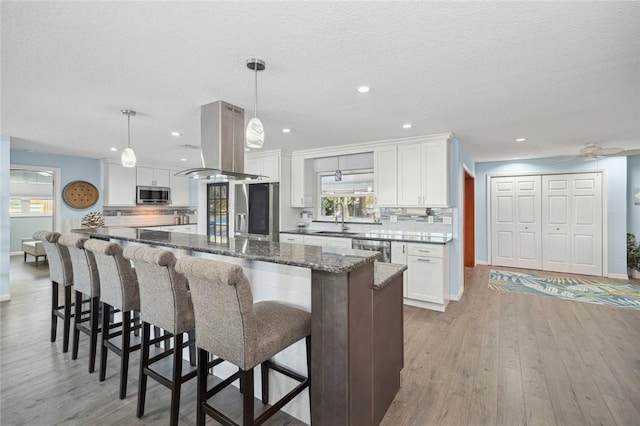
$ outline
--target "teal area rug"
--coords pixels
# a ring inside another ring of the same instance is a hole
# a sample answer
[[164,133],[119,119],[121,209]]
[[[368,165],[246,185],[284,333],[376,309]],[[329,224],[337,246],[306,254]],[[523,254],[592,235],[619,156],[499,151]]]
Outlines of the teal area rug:
[[581,278],[535,275],[509,271],[491,270],[489,281],[489,288],[502,292],[513,292],[559,298],[583,302],[629,308],[640,310],[640,286],[636,285],[605,283],[591,279]]

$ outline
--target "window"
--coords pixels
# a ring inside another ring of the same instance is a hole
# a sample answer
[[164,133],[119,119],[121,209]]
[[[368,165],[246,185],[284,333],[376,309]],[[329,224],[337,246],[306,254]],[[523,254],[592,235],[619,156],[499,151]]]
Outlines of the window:
[[11,197],[9,204],[10,216],[31,215],[41,215],[48,216],[52,214],[53,210],[53,200],[49,199],[29,198],[24,198]]
[[[341,218],[343,213],[345,222],[373,222],[379,215],[379,211],[375,204],[374,181],[374,173],[370,170],[356,170],[352,171],[343,171],[342,181],[335,181],[335,173],[319,173],[319,209],[318,220],[334,221],[336,217]],[[345,208],[344,214],[340,206]]]

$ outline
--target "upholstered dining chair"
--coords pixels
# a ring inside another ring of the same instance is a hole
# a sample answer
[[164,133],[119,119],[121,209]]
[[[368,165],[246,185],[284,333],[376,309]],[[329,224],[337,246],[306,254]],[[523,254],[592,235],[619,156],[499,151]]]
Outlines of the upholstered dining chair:
[[[63,246],[58,243],[61,234],[57,232],[47,231],[38,231],[33,234],[33,240],[41,241],[46,251],[48,260],[50,277],[52,284],[51,332],[51,342],[55,342],[57,337],[57,321],[60,317],[63,321],[63,352],[68,352],[69,346],[69,337],[72,314],[71,310],[72,306],[72,297],[73,273],[71,259],[67,247]],[[59,287],[61,284],[64,288],[64,304],[59,305]]]
[[[243,397],[243,425],[261,424],[297,395],[309,386],[311,317],[310,312],[282,303],[271,301],[254,302],[248,279],[239,265],[209,259],[183,256],[176,262],[176,270],[188,278],[194,308],[196,332],[196,344],[198,348],[197,425],[205,425],[205,414],[225,425],[235,424],[232,420],[207,402],[223,386],[232,382],[239,376]],[[273,369],[299,382],[296,387],[254,419],[254,381],[253,368],[261,364],[262,378],[262,402],[269,403],[269,370]],[[307,341],[307,377],[270,360],[274,355],[303,338]],[[241,370],[211,389],[207,389],[207,363],[209,354],[214,354],[237,366]]]

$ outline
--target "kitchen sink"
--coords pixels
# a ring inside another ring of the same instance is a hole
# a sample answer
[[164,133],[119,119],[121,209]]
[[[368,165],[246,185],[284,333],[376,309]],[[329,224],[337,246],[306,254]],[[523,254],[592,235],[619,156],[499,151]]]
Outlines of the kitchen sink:
[[315,235],[340,236],[347,236],[360,234],[358,232],[334,231],[316,231],[312,233]]

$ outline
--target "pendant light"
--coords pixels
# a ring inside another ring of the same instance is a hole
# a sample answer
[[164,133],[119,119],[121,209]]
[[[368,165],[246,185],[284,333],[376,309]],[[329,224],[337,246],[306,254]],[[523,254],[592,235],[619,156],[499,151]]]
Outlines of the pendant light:
[[254,117],[249,122],[246,129],[246,144],[248,148],[262,148],[264,143],[264,127],[262,121],[258,118],[257,113],[258,92],[257,81],[257,75],[258,71],[262,71],[266,68],[266,64],[263,60],[256,58],[247,60],[247,66],[249,69],[254,70],[255,80],[255,102]]
[[122,109],[122,114],[127,115],[128,129],[128,133],[127,148],[124,149],[121,156],[121,162],[122,166],[127,167],[136,167],[136,156],[133,150],[130,146],[130,117],[136,115],[136,112],[132,110]]

